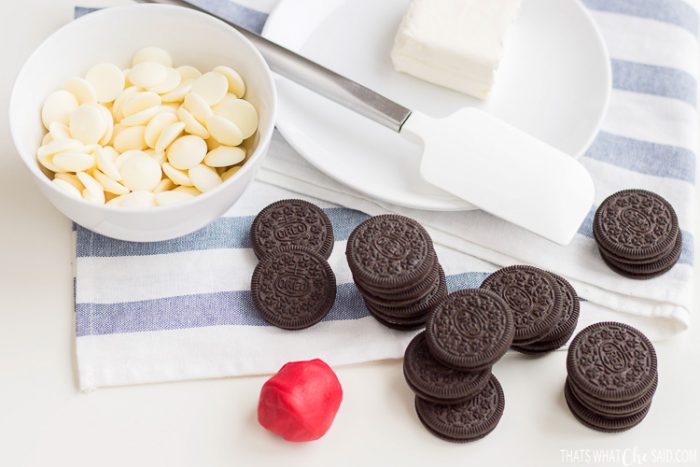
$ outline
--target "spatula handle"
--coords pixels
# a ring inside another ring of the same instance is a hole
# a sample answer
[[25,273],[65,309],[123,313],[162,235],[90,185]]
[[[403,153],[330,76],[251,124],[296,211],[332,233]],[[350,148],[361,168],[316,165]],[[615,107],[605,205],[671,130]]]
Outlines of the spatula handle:
[[314,62],[259,35],[222,18],[213,12],[183,0],[138,0],[145,3],[167,4],[188,7],[215,16],[233,27],[241,33],[257,47],[273,71],[316,93],[325,97],[394,131],[399,132],[402,126],[411,114],[411,110],[354,81],[347,78]]

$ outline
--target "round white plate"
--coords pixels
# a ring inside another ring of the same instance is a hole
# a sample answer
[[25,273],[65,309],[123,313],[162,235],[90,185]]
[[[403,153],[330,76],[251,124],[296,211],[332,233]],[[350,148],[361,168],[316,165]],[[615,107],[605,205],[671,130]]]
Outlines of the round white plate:
[[[490,98],[481,101],[393,70],[390,55],[393,38],[410,0],[282,0],[266,22],[264,36],[363,84],[410,108],[439,117],[466,106],[478,107],[576,157],[582,155],[595,137],[607,106],[611,85],[611,73],[607,51],[599,32],[585,8],[576,0],[524,0],[519,16],[508,37],[506,49]],[[418,173],[420,149],[389,130],[283,78],[278,78],[279,101],[277,127],[288,142],[310,163],[329,176],[373,198],[406,207],[430,210],[467,210],[473,206],[421,180]]]

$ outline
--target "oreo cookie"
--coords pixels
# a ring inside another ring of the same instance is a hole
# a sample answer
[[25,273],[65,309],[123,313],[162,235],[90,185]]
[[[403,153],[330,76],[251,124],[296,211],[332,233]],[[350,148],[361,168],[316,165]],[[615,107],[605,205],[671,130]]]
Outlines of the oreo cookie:
[[431,402],[416,396],[415,407],[418,418],[431,433],[440,438],[452,442],[468,442],[482,438],[495,429],[501,418],[504,410],[505,400],[502,388],[495,376],[491,375],[487,383],[476,395],[464,402],[455,404],[446,404]]
[[417,317],[402,319],[384,315],[380,312],[379,312],[370,305],[366,303],[367,308],[371,316],[372,316],[381,324],[389,328],[400,331],[410,331],[420,329],[424,327],[427,319],[427,315],[422,315]]
[[258,258],[262,258],[272,251],[282,248],[292,246],[305,248],[315,252],[327,259],[331,254],[334,243],[334,238],[332,225],[328,217],[322,209],[311,203],[297,199],[288,199],[275,202],[266,207],[256,216],[251,227],[251,239],[254,252]]
[[513,316],[505,302],[496,294],[484,289],[465,289],[448,295],[433,311],[428,320],[426,328],[426,340],[431,353],[435,358],[445,365],[462,370],[478,371],[489,367],[505,353],[512,343],[514,333]]
[[628,430],[639,424],[646,416],[651,406],[648,406],[634,414],[621,417],[610,417],[602,415],[587,408],[574,396],[569,385],[565,385],[565,399],[569,408],[572,413],[581,423],[590,428],[598,431],[607,432],[619,432]]
[[623,323],[609,322],[601,322],[587,327],[578,334],[572,342],[567,355],[567,381],[565,388],[567,403],[572,412],[581,422],[590,427],[602,431],[622,431],[637,425],[645,416],[649,409],[658,384],[657,360],[655,351],[651,343],[640,331]]
[[602,250],[600,252],[603,259],[607,266],[619,274],[632,279],[650,279],[658,276],[668,271],[676,264],[680,257],[682,249],[682,234],[678,233],[678,238],[674,247],[670,252],[661,258],[647,263],[632,263],[623,259],[617,258]]
[[605,199],[596,212],[593,223],[593,233],[604,262],[614,271],[626,277],[634,279],[648,279],[664,273],[671,269],[679,259],[682,246],[682,238],[676,213],[672,206],[663,197],[645,190],[631,189],[618,192]]
[[424,316],[427,320],[427,313],[440,303],[448,295],[446,280],[444,272],[439,266],[437,276],[433,282],[433,286],[426,295],[417,300],[405,301],[400,301],[401,305],[397,306],[390,303],[388,306],[379,304],[373,300],[368,296],[363,294],[366,303],[370,306],[378,313],[391,318],[400,319],[409,319]]
[[316,252],[297,247],[287,247],[270,252],[263,257],[254,270],[251,282],[251,292],[254,305],[264,319],[271,324],[283,329],[296,330],[309,327],[323,319],[333,306],[336,296],[336,278],[326,259]]
[[513,349],[525,354],[537,356],[543,355],[559,348],[567,342],[573,334],[577,325],[580,311],[580,301],[575,289],[566,279],[553,273],[549,272],[556,282],[562,293],[562,312],[558,321],[541,339],[533,343],[518,345],[513,344]]
[[370,218],[358,226],[351,234],[347,243],[346,256],[355,283],[362,296],[368,310],[381,324],[396,330],[411,330],[423,327],[431,310],[448,295],[444,274],[433,248],[432,240],[425,229],[413,219],[396,215],[384,215]]
[[620,418],[637,414],[650,406],[658,384],[658,379],[655,380],[652,386],[642,395],[630,401],[607,402],[593,397],[587,394],[583,391],[575,386],[567,376],[567,384],[572,394],[582,406],[593,412],[609,418]]
[[562,298],[563,292],[552,275],[538,268],[522,265],[516,265],[503,268],[488,276],[482,283],[481,288],[493,292],[503,299],[512,313],[515,331],[513,343],[516,347],[532,343],[543,339],[557,326],[563,313]]
[[435,254],[430,236],[421,225],[412,219],[397,215],[380,215],[368,219],[354,229],[347,241],[346,254],[348,263],[356,282],[364,284],[365,288],[394,291],[403,291],[413,287],[427,277],[435,260]]
[[404,356],[403,371],[407,383],[414,393],[422,399],[435,403],[452,404],[464,402],[480,392],[489,381],[491,374],[490,369],[473,372],[456,370],[442,364],[431,355],[425,339],[425,331],[415,337],[408,346]]

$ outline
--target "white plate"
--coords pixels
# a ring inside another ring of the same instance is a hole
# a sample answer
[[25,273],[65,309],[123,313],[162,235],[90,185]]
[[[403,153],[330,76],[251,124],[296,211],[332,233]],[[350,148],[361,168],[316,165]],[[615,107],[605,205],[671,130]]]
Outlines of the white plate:
[[[517,21],[509,35],[506,49],[491,96],[484,102],[392,70],[390,58],[393,37],[410,0],[281,0],[266,24],[262,35],[369,87],[406,106],[436,116],[444,116],[464,106],[476,106],[501,118],[575,157],[582,155],[595,137],[607,106],[611,85],[610,65],[607,51],[599,32],[585,8],[576,0],[525,0]],[[356,190],[376,199],[407,207],[430,210],[467,210],[473,206],[421,180],[418,173],[420,148],[409,143],[400,136],[285,79],[278,78],[279,101],[277,127],[289,143],[319,170]]]

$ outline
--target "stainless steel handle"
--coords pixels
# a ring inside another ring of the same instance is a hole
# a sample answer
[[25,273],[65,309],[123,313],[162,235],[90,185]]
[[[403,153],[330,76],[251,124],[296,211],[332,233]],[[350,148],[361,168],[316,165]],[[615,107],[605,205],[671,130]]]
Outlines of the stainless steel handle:
[[215,16],[235,28],[254,44],[260,51],[273,71],[323,96],[397,132],[401,130],[402,126],[411,114],[411,110],[381,95],[376,92],[283,47],[259,35],[222,18],[212,12],[183,0],[137,0],[143,3],[169,4],[194,9]]

